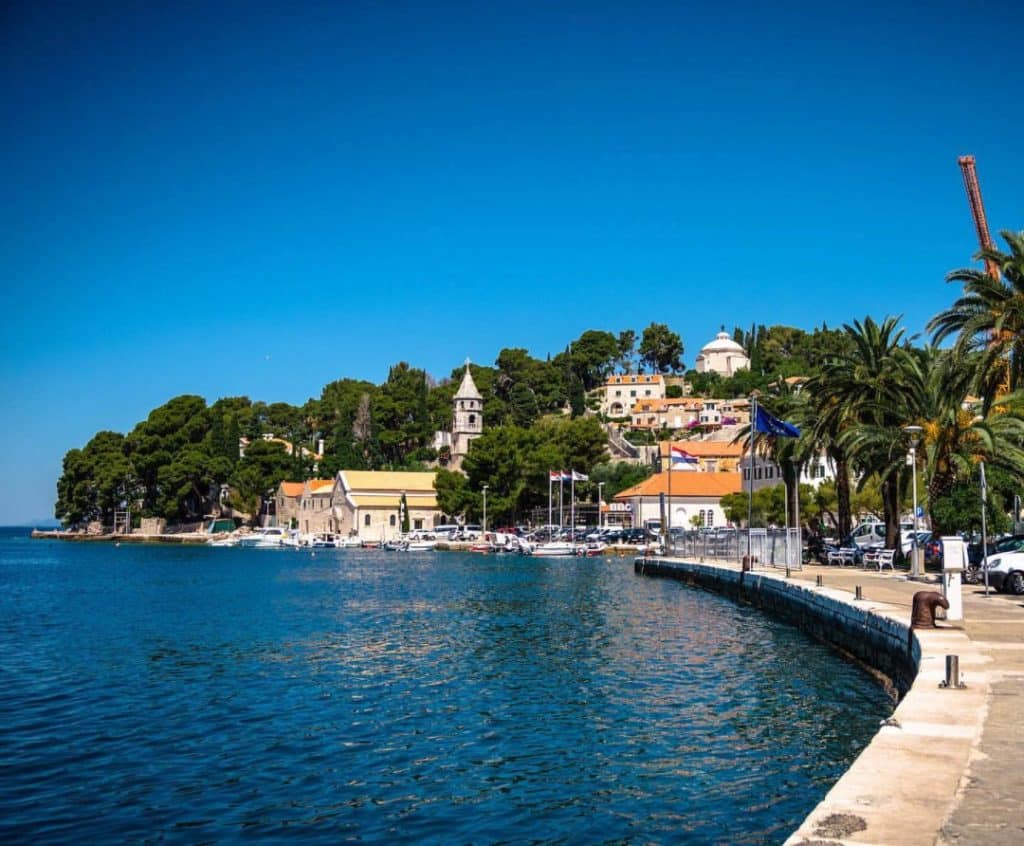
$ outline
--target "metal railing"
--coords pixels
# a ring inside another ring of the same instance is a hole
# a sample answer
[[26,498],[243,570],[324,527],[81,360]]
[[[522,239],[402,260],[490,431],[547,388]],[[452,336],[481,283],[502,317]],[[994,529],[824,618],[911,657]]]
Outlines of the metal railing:
[[609,424],[603,424],[608,436],[609,444],[622,454],[629,458],[638,459],[640,454],[639,449],[625,438],[618,429]]
[[800,569],[802,565],[802,547],[800,533],[798,529],[763,529],[753,528],[748,534],[747,530],[727,529],[698,531],[674,532],[668,540],[667,555],[702,560],[722,560],[741,563],[748,558],[750,569],[785,568]]

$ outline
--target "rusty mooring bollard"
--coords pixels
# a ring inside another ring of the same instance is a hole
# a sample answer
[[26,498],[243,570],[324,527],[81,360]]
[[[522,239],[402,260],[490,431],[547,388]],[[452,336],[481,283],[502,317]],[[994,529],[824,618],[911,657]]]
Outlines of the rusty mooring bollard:
[[948,602],[943,595],[935,591],[918,591],[913,596],[912,605],[911,628],[936,628],[935,617],[936,607],[949,608]]
[[821,574],[816,575],[816,586],[818,587],[822,587],[823,585],[823,578]]

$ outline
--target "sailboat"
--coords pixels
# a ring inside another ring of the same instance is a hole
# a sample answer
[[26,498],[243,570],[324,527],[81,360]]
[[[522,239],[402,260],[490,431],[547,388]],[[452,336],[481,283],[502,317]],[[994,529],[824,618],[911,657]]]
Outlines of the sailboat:
[[[568,473],[564,471],[549,471],[549,527],[551,523],[552,497],[552,482],[557,479],[560,483],[560,529],[562,512],[561,501],[562,483],[567,480],[572,482],[571,496],[571,514],[570,523],[574,525],[575,521],[574,502],[574,484],[576,480],[585,481],[588,477],[573,470]],[[577,555],[577,545],[574,538],[570,541],[558,540],[553,540],[537,545],[532,552],[532,555],[542,557],[564,557]]]

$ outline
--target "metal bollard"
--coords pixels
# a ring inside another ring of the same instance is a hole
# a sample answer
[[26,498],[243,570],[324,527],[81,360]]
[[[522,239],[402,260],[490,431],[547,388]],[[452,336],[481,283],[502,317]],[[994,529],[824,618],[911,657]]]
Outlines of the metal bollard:
[[863,600],[862,586],[858,585],[855,588],[855,600],[858,601]]
[[961,678],[959,670],[959,659],[958,655],[946,655],[946,669],[945,680],[939,683],[940,688],[964,689],[966,687]]
[[822,575],[818,574],[816,577],[816,586],[818,587],[822,587],[823,585],[823,579]]

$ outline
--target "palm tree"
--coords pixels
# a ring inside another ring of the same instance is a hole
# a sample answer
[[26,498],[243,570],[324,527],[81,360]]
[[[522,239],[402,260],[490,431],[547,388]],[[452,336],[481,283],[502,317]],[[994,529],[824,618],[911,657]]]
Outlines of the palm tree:
[[[901,358],[906,347],[903,330],[897,327],[899,318],[889,317],[879,324],[868,316],[863,321],[843,326],[851,345],[823,365],[819,376],[808,385],[822,414],[816,426],[823,443],[831,443],[841,459],[844,455],[859,476],[861,486],[873,473],[879,477],[882,495],[887,547],[896,548],[899,529],[899,483],[903,468],[903,450],[894,450],[900,441],[902,428],[907,422],[905,375],[901,366]],[[842,496],[842,486],[836,481]]]
[[835,472],[837,507],[837,531],[840,538],[846,538],[852,531],[852,520],[850,490],[850,457],[840,443],[840,437],[854,422],[849,408],[823,382],[820,374],[811,378],[805,386],[808,406],[805,412],[805,435],[819,450],[823,450],[831,463]]
[[956,483],[968,479],[976,473],[977,464],[982,461],[1018,476],[1024,472],[1024,407],[1021,403],[1024,391],[999,398],[999,404],[986,412],[968,396],[977,379],[977,369],[984,364],[985,351],[968,352],[956,346],[948,351],[934,347],[898,350],[897,360],[903,374],[904,391],[900,411],[907,421],[922,427],[922,445],[926,462],[925,476],[928,480],[927,500],[933,528],[952,531],[960,527],[938,525],[934,507],[941,498],[948,496]]
[[993,249],[981,250],[974,258],[991,262],[1000,270],[1000,278],[994,279],[982,270],[974,268],[959,269],[948,274],[947,281],[964,283],[964,294],[947,309],[932,318],[927,327],[937,343],[953,335],[958,335],[956,345],[963,352],[982,352],[978,389],[982,397],[985,414],[994,404],[999,395],[1024,388],[1024,232],[1002,231],[1002,236],[1010,250],[1006,253]]

